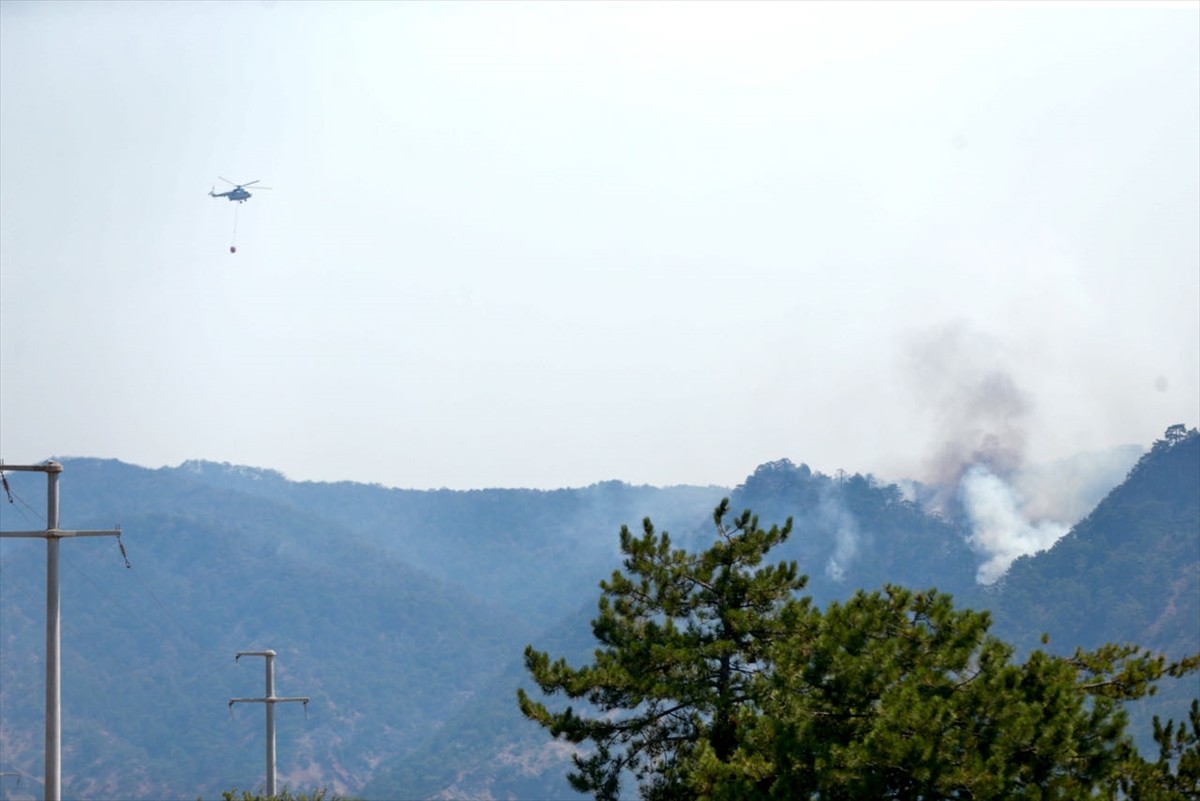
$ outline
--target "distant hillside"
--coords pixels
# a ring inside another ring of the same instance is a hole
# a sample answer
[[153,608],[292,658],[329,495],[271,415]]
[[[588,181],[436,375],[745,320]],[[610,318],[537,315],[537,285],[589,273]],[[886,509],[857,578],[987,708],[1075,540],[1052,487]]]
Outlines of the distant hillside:
[[[1197,520],[1195,492],[1200,491],[1200,469],[1194,457],[1195,432],[1184,440],[1156,446],[1104,503],[1051,551],[1017,561],[1013,578],[984,589],[974,582],[980,557],[968,547],[965,526],[928,513],[918,504],[904,500],[898,488],[861,475],[830,477],[785,460],[762,465],[732,493],[734,508],[752,508],[767,524],[794,517],[794,534],[771,558],[796,560],[810,577],[809,593],[820,603],[850,595],[859,587],[876,588],[887,582],[952,591],[963,605],[997,609],[996,634],[1032,646],[1042,630],[1053,630],[1058,650],[1072,651],[1075,645],[1131,640],[1112,618],[1091,616],[1091,607],[1105,590],[1076,596],[1074,604],[1044,613],[1030,616],[1049,625],[1039,630],[1021,615],[1018,598],[1052,598],[1056,587],[1035,575],[1043,559],[1053,563],[1079,539],[1089,539],[1090,521],[1111,514],[1128,519],[1130,540],[1151,553],[1160,535],[1174,544],[1170,566],[1156,560],[1143,577],[1152,586],[1156,577],[1194,576],[1200,568],[1200,524]],[[531,687],[518,659],[513,661],[474,708],[463,711],[419,751],[384,766],[364,791],[368,798],[570,798],[563,778],[569,766],[569,751],[519,715],[511,699],[516,686]],[[1179,655],[1200,651],[1200,613],[1178,596],[1190,592],[1192,601],[1200,600],[1200,592],[1172,577],[1165,582],[1176,590],[1164,597],[1160,587],[1126,586],[1125,593],[1161,624],[1142,643]],[[577,663],[587,660],[594,644],[589,631],[599,590],[592,589],[591,602],[534,641],[539,648]],[[1190,679],[1173,685],[1135,721],[1146,728],[1150,712],[1179,717],[1197,691]],[[1095,547],[1091,552],[1094,569],[1110,571],[1117,586],[1126,552]],[[711,528],[701,527],[673,539],[692,548],[706,547],[712,536]],[[1139,510],[1147,493],[1159,497],[1158,518]],[[1080,620],[1097,619],[1087,642]],[[1085,589],[1096,580],[1095,575],[1073,584]],[[1184,635],[1175,640],[1157,635],[1170,631]],[[1027,580],[1030,586],[1023,596],[1017,591]]]
[[977,600],[993,609],[996,631],[1014,643],[1032,647],[1044,631],[1064,647],[1093,647],[1109,641],[1134,642],[1179,655],[1200,650],[1200,431],[1175,427],[1139,460],[1124,480],[1047,552],[1015,561],[995,592],[975,595]]
[[[794,535],[771,555],[776,560],[796,560],[802,572],[809,576],[808,593],[820,604],[849,597],[857,588],[879,588],[886,582],[916,587],[936,587],[957,595],[974,587],[979,558],[968,545],[965,526],[930,513],[921,505],[905,499],[899,487],[858,474],[833,477],[811,471],[809,467],[782,460],[760,466],[732,495],[731,502],[735,509],[751,508],[763,522],[780,522],[793,517]],[[701,544],[706,547],[711,539],[711,531],[704,532],[709,539]]]
[[[221,789],[262,785],[263,713],[253,706],[226,707],[229,697],[255,695],[262,690],[261,662],[234,666],[235,651],[271,647],[277,651],[277,693],[311,696],[309,709],[278,709],[279,778],[299,790],[319,786],[368,799],[572,797],[563,780],[569,753],[519,716],[513,693],[525,685],[520,654],[526,642],[578,661],[587,657],[599,582],[618,566],[617,531],[648,516],[680,544],[702,548],[712,539],[711,510],[724,494],[768,523],[795,518],[794,536],[772,557],[797,560],[820,604],[887,581],[940,589],[995,609],[1000,636],[1023,642],[1047,629],[1057,646],[1142,635],[1154,646],[1196,650],[1200,536],[1195,493],[1200,482],[1195,431],[1159,444],[1068,537],[1046,553],[1018,561],[1005,581],[984,593],[973,582],[981,558],[968,547],[965,527],[906,499],[897,487],[860,475],[827,476],[786,460],[761,465],[739,487],[633,487],[616,481],[564,490],[407,491],[362,484],[293,482],[273,471],[201,462],[152,471],[109,460],[64,459],[60,507],[63,527],[107,528],[120,523],[132,568],[126,568],[115,541],[101,538],[63,543],[64,792],[71,798],[218,799]],[[25,773],[21,785],[0,781],[0,798],[31,799],[40,795],[45,547],[39,540],[0,540],[0,770]],[[45,477],[8,473],[14,502],[0,504],[0,526],[7,530],[43,527]]]
[[561,618],[561,607],[546,602],[551,597],[567,604],[587,596],[600,574],[617,566],[616,532],[621,524],[649,514],[673,527],[692,528],[706,520],[706,511],[729,492],[725,488],[680,486],[661,488],[608,481],[582,488],[551,490],[506,489],[417,491],[351,483],[290,482],[277,472],[203,462],[187,462],[174,470],[195,481],[283,504],[310,518],[331,521],[363,541],[383,549],[412,566],[521,617],[534,626],[552,625]]
[[[219,797],[219,789],[262,783],[263,711],[253,706],[226,709],[229,697],[262,695],[262,662],[234,666],[235,651],[270,647],[277,651],[278,693],[313,697],[309,710],[279,709],[280,772],[287,777],[320,776],[320,783],[349,789],[361,786],[379,760],[406,751],[447,714],[464,705],[511,652],[512,641],[534,630],[526,622],[420,571],[327,520],[230,489],[217,489],[170,471],[146,471],[115,462],[69,461],[63,473],[61,503],[64,527],[108,527],[120,520],[132,568],[127,570],[112,539],[73,540],[62,544],[64,797],[135,799]],[[2,549],[0,596],[0,755],[3,770],[18,770],[30,776],[11,797],[37,794],[41,760],[45,546],[39,541],[5,540]],[[19,497],[40,511],[39,485],[26,475],[8,477]],[[41,527],[20,517],[16,504],[4,509],[4,529]]]
[[[993,610],[996,634],[1025,648],[1039,647],[1042,633],[1050,634],[1050,650],[1070,654],[1077,646],[1094,647],[1107,642],[1133,643],[1178,657],[1200,652],[1200,432],[1173,426],[1132,469],[1125,481],[1111,491],[1096,508],[1047,552],[1017,560],[995,590],[975,593],[973,604]],[[1142,747],[1150,747],[1149,720],[1154,715],[1179,718],[1192,698],[1200,697],[1200,678],[1193,676],[1164,684],[1159,694],[1132,708]]]
[[[221,790],[262,784],[262,712],[251,705],[228,711],[227,698],[261,694],[263,673],[252,665],[234,666],[236,650],[275,648],[278,692],[313,697],[308,710],[281,708],[278,728],[280,781],[357,793],[381,764],[418,748],[460,710],[469,708],[529,640],[592,594],[597,577],[615,566],[615,528],[637,508],[695,524],[724,493],[722,489],[633,487],[616,482],[562,491],[407,492],[366,485],[294,483],[271,471],[201,462],[152,471],[111,460],[68,459],[60,483],[62,526],[77,528],[121,527],[132,567],[126,570],[116,543],[108,538],[64,542],[62,550],[64,794],[76,797],[143,799],[218,797]],[[1,797],[32,798],[40,793],[46,546],[39,540],[0,541],[0,770],[24,773],[19,790],[10,778],[0,784]],[[9,472],[14,499],[0,508],[4,530],[43,528],[45,475]]]

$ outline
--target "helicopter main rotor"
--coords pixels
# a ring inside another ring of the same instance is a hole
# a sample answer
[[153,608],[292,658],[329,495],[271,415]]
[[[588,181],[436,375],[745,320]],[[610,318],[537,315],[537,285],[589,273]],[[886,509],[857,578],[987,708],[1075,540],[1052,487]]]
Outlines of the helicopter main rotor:
[[[220,180],[225,182],[236,188],[246,188],[258,184],[261,179],[256,179],[253,181],[241,184],[238,184],[221,176],[218,176]],[[270,187],[261,186],[257,186],[255,190],[270,190]]]

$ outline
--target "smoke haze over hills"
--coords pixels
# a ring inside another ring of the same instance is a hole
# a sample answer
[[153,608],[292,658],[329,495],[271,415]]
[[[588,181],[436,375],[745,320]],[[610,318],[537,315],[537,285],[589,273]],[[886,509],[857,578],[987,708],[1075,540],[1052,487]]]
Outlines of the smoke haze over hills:
[[1115,448],[1103,454],[1079,455],[1051,466],[1029,464],[1027,459],[1028,427],[1035,412],[1034,398],[1013,378],[1010,349],[1001,341],[960,323],[928,331],[910,341],[907,360],[910,389],[936,433],[922,480],[927,481],[933,507],[949,514],[960,509],[972,528],[971,544],[986,558],[979,571],[980,582],[994,582],[1017,557],[1048,549],[1121,478],[1141,454],[1138,447]]
[[[231,786],[254,787],[261,779],[261,728],[258,715],[229,715],[224,703],[262,675],[233,665],[234,651],[270,647],[280,652],[280,691],[313,696],[309,720],[298,714],[280,719],[280,776],[294,784],[319,778],[333,790],[372,798],[429,797],[453,788],[472,793],[501,788],[517,797],[565,797],[565,753],[522,722],[510,696],[521,677],[520,649],[531,641],[586,658],[598,582],[620,564],[613,546],[618,528],[648,515],[679,544],[701,549],[712,542],[711,508],[723,494],[770,524],[795,517],[794,535],[771,558],[794,559],[811,579],[806,590],[820,604],[887,581],[930,587],[985,605],[1003,598],[1004,587],[976,587],[1015,552],[971,548],[972,529],[905,499],[900,489],[859,474],[827,475],[784,459],[761,465],[737,487],[650,487],[611,482],[564,490],[413,491],[350,483],[291,482],[276,471],[198,461],[153,471],[110,460],[64,461],[61,506],[64,525],[86,528],[121,524],[132,567],[126,568],[113,542],[73,541],[64,546],[64,653],[68,794],[150,799],[210,797]],[[1146,617],[1174,644],[1196,635],[1175,615],[1186,611],[1189,537],[1198,534],[1195,433],[1178,445],[1139,464],[1136,486],[1109,495],[1087,522],[1121,549],[1138,548],[1138,581],[1153,587],[1153,599],[1107,605],[1121,633],[1148,629]],[[22,770],[34,795],[40,754],[35,731],[39,717],[45,554],[35,542],[0,540],[0,768]],[[14,502],[0,506],[3,530],[35,528],[45,500],[43,476],[9,473]],[[1076,628],[1090,593],[1122,591],[1092,576],[1088,584],[1056,580],[1060,608]],[[1029,574],[1045,560],[1059,580],[1074,562],[1049,553],[1019,560],[1025,603],[1047,582]],[[1106,570],[1102,550],[1067,539],[1083,549],[1094,570]],[[1027,610],[1005,607],[1005,623],[1019,632]],[[1037,625],[1057,631],[1062,621],[1042,616]],[[118,692],[135,680],[138,692]]]
[[[104,456],[153,467],[194,459],[271,466],[298,480],[350,480],[407,488],[564,487],[617,479],[645,485],[735,485],[747,466],[789,454],[830,475],[840,468],[956,485],[964,466],[982,460],[1005,481],[1016,466],[1153,440],[1165,420],[1191,420],[1200,404],[1200,13],[1194,3],[355,3],[94,3],[6,0],[0,6],[0,411],[5,460],[30,463],[51,455]],[[218,176],[273,186],[241,206],[206,194]],[[236,208],[238,251],[228,253]]]

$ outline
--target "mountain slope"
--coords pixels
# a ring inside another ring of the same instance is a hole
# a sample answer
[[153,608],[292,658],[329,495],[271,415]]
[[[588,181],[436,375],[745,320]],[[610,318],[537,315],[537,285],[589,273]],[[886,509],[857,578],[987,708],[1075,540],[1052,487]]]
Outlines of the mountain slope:
[[993,610],[998,634],[1016,643],[1031,647],[1043,631],[1065,647],[1094,647],[1105,642],[1136,642],[1177,656],[1200,650],[1200,432],[1173,428],[1133,467],[1126,479],[1049,550],[1034,557],[1022,557],[1014,563],[988,604]]
[[[1017,560],[1008,579],[987,589],[974,584],[980,557],[970,550],[965,529],[904,500],[897,488],[862,476],[827,477],[785,460],[762,465],[732,494],[734,508],[752,508],[766,525],[794,517],[793,537],[770,554],[770,560],[795,559],[810,576],[808,591],[818,603],[845,597],[861,586],[872,590],[887,582],[920,588],[935,586],[956,595],[959,605],[992,609],[996,619],[995,634],[1031,648],[1042,631],[1052,631],[1057,651],[1132,640],[1177,656],[1200,651],[1200,523],[1196,497],[1200,489],[1197,437],[1194,433],[1156,446],[1106,499],[1051,550]],[[423,748],[384,767],[366,789],[368,797],[521,798],[573,797],[563,793],[563,777],[570,766],[569,750],[520,717],[512,699],[517,686],[531,687],[519,659],[513,661],[474,708],[464,711]],[[588,660],[593,643],[589,626],[599,592],[593,589],[592,600],[533,644],[576,665]],[[1159,698],[1134,710],[1134,724],[1145,742],[1151,714],[1180,718],[1197,689],[1194,677],[1166,685]],[[702,527],[672,538],[688,548],[706,548],[713,532]],[[1124,602],[1109,614],[1093,613],[1117,592]],[[1141,566],[1135,573],[1128,570],[1131,559]]]
[[[360,788],[379,760],[411,749],[448,714],[467,704],[530,629],[526,622],[422,572],[333,524],[270,501],[116,463],[65,463],[62,500],[63,526],[93,527],[120,512],[132,569],[126,570],[111,539],[69,541],[62,546],[64,794],[74,797],[146,799],[212,797],[232,785],[252,787],[262,783],[262,711],[252,706],[226,709],[229,697],[262,695],[262,672],[253,665],[234,666],[235,651],[275,648],[278,693],[312,696],[307,722],[301,709],[279,710],[279,776],[347,791]],[[0,595],[0,753],[4,769],[41,777],[41,736],[42,701],[45,549],[39,541],[4,541]],[[12,510],[5,510],[4,529],[38,527],[11,524]],[[27,481],[17,491],[37,495]]]
[[[567,490],[404,491],[360,484],[293,482],[272,471],[200,462],[153,471],[97,458],[63,460],[61,507],[63,527],[104,529],[120,523],[131,569],[110,537],[71,541],[62,545],[64,790],[74,797],[141,799],[217,797],[222,789],[262,785],[262,710],[225,704],[230,697],[259,695],[263,675],[257,662],[235,666],[236,650],[275,648],[278,694],[312,696],[308,711],[282,706],[278,715],[279,782],[380,799],[424,797],[564,798],[567,751],[519,716],[514,699],[516,686],[530,686],[520,660],[526,642],[579,663],[589,655],[598,581],[618,566],[617,531],[648,516],[685,548],[705,547],[712,540],[711,510],[724,494],[768,525],[794,517],[795,533],[771,558],[797,560],[819,604],[886,581],[953,592],[961,604],[993,608],[1000,636],[1028,646],[1047,630],[1057,650],[1127,638],[1174,652],[1200,651],[1200,446],[1195,432],[1175,432],[1151,451],[1122,484],[1050,551],[1017,561],[1004,582],[982,591],[973,583],[980,557],[969,549],[965,527],[905,500],[898,488],[861,475],[829,477],[784,460],[761,466],[733,491],[710,487],[633,487],[616,481]],[[45,547],[35,540],[0,540],[0,769],[41,776]],[[0,505],[0,526],[7,530],[43,527],[44,476],[9,473],[16,501]],[[0,788],[11,798],[34,798],[41,787],[32,778]]]
[[858,588],[878,588],[886,582],[921,588],[935,586],[945,592],[959,594],[973,588],[979,559],[967,543],[967,531],[960,525],[948,521],[905,499],[899,487],[858,474],[833,477],[811,471],[805,464],[797,466],[785,459],[760,466],[731,496],[733,509],[751,508],[764,523],[781,523],[790,516],[794,524],[792,537],[771,554],[772,560],[795,560],[810,580],[806,591],[819,604],[847,598]]
[[562,615],[558,603],[573,605],[588,595],[599,575],[617,566],[616,532],[620,525],[650,514],[666,525],[690,528],[705,520],[707,511],[729,491],[718,487],[647,487],[608,481],[581,488],[553,490],[501,489],[416,491],[350,483],[289,482],[276,472],[189,461],[174,470],[198,482],[266,498],[339,525],[423,571],[480,598],[489,599],[536,626],[554,625]]
[[[782,460],[760,466],[730,495],[735,509],[752,508],[765,526],[794,518],[793,536],[769,555],[770,561],[795,560],[811,576],[807,591],[820,603],[850,595],[860,586],[879,586],[885,581],[922,586],[971,586],[978,563],[961,530],[902,498],[899,489],[860,475],[836,478],[813,472],[806,466]],[[530,799],[574,797],[564,779],[570,764],[570,748],[547,738],[543,729],[523,719],[514,703],[517,686],[532,689],[518,652],[473,708],[463,711],[417,751],[385,763],[363,792],[370,798],[489,798]],[[599,594],[597,584],[610,570],[594,574],[583,602],[557,625],[532,641],[536,647],[577,664],[589,659],[595,645],[590,627]],[[693,550],[708,548],[714,537],[710,506],[701,524],[677,530],[650,514],[658,530],[668,530],[675,545]],[[623,521],[637,531],[639,518]],[[615,544],[617,528],[608,535]]]

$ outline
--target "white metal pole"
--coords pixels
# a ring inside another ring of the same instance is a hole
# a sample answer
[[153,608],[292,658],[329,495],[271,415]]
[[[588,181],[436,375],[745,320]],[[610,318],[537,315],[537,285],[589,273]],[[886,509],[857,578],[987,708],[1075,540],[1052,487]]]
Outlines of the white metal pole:
[[275,738],[274,701],[275,697],[274,686],[273,665],[274,651],[268,650],[265,654],[266,702],[266,744],[267,794],[269,798],[275,796],[276,790],[276,759]]
[[[61,801],[61,690],[59,557],[60,538],[56,536],[47,536],[47,602],[46,625],[46,668],[45,767],[44,790],[46,801]],[[60,465],[55,465],[56,469],[47,469],[48,486],[47,491],[47,531],[56,532],[59,526],[58,480],[62,469]]]
[[261,698],[234,698],[229,701],[230,707],[239,702],[263,703],[266,709],[266,794],[269,799],[276,795],[276,753],[274,707],[276,703],[301,702],[307,705],[310,699],[306,697],[279,697],[275,695],[274,684],[273,659],[277,655],[274,650],[268,649],[260,651],[243,651],[236,654],[235,661],[240,661],[240,656],[261,656],[265,658],[265,696]]

